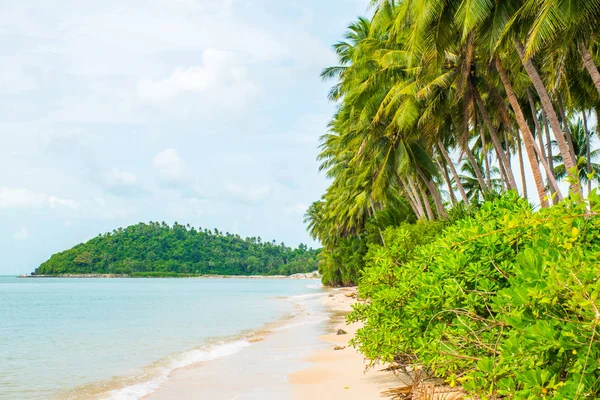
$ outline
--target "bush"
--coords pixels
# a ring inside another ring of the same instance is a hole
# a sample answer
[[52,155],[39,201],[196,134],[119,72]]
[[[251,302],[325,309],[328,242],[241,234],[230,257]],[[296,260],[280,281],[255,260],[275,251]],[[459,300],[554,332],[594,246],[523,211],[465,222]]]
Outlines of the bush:
[[319,271],[322,276],[322,284],[329,286],[354,286],[358,280],[364,265],[363,258],[367,251],[366,241],[358,237],[339,238],[334,247],[329,247],[322,250],[319,255]]
[[594,191],[589,198],[590,214],[585,204],[566,201],[554,207],[536,212],[513,191],[499,199],[483,204],[480,211],[448,228],[431,244],[422,245],[421,238],[428,233],[399,229],[386,230],[386,245],[372,245],[366,257],[367,265],[359,284],[359,295],[370,301],[357,305],[348,320],[364,322],[364,327],[357,332],[354,343],[370,360],[398,361],[423,368],[453,384],[462,384],[466,390],[483,398],[502,396],[524,399],[552,398],[561,399],[600,396],[600,337],[597,327],[600,317],[598,296],[600,292],[598,258],[600,254],[600,197]]

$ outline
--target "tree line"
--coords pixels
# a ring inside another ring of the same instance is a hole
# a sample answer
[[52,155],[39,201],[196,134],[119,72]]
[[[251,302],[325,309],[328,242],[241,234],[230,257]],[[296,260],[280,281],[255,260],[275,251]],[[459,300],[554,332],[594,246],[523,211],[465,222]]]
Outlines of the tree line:
[[[569,399],[600,398],[600,293],[598,257],[600,250],[600,203],[596,137],[600,95],[599,50],[600,0],[373,0],[372,16],[359,18],[349,26],[344,40],[334,46],[340,63],[323,71],[323,78],[336,80],[329,94],[338,107],[321,142],[321,168],[332,181],[322,198],[311,205],[305,217],[309,232],[324,245],[318,258],[325,285],[358,285],[358,300],[347,320],[363,324],[351,342],[372,362],[384,361],[404,383],[403,387],[388,392],[407,399],[437,392],[440,397],[490,399]],[[447,384],[442,390],[431,386]]]
[[136,276],[166,276],[210,274],[229,275],[286,275],[311,272],[317,270],[317,257],[318,251],[301,244],[294,250],[283,243],[264,241],[259,237],[242,238],[238,235],[222,232],[218,230],[197,229],[188,225],[175,224],[171,226],[164,223],[151,222],[148,224],[142,223],[99,235],[89,241],[54,255],[35,270],[34,274],[41,275],[82,274],[120,274]]
[[[600,95],[600,74],[598,70],[598,30],[600,22],[600,2],[595,0],[573,1],[549,0],[492,1],[488,0],[373,0],[373,16],[359,18],[349,26],[343,40],[334,45],[339,63],[322,71],[322,78],[336,81],[328,96],[338,107],[321,142],[320,167],[332,181],[324,196],[309,208],[306,218],[310,233],[324,245],[323,264],[339,264],[331,260],[334,251],[364,236],[369,223],[386,213],[403,214],[405,220],[440,220],[448,218],[451,208],[475,207],[494,195],[512,190],[544,208],[557,203],[569,194],[586,195],[600,179],[595,137]],[[569,182],[568,192],[560,181]]]

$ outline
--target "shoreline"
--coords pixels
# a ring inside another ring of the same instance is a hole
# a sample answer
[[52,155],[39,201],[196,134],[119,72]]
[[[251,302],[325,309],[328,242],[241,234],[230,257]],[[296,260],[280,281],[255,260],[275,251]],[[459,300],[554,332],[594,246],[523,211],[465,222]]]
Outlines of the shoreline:
[[134,276],[119,274],[69,274],[47,275],[30,275],[22,274],[15,277],[20,278],[59,278],[82,279],[272,279],[283,280],[287,279],[292,280],[309,280],[320,279],[318,272],[314,272],[310,273],[301,273],[289,275],[218,275],[168,276]]
[[[356,350],[347,345],[361,324],[346,325],[345,317],[356,300],[354,288],[337,289],[323,289],[317,293],[290,296],[286,299],[294,304],[294,311],[266,324],[259,328],[209,343],[153,364],[143,369],[142,375],[123,377],[81,386],[65,394],[74,399],[143,399],[147,400],[196,399],[229,400],[233,398],[243,400],[272,400],[337,398],[362,400],[388,398],[381,394],[403,384],[392,372],[382,372],[384,366],[378,365],[368,370],[363,356]],[[338,334],[339,329],[343,330],[344,334]],[[336,350],[337,345],[344,348]]]
[[327,296],[328,292],[324,290],[318,293],[302,294],[288,297],[286,301],[291,301],[297,311],[293,317],[271,323],[269,327],[253,334],[248,340],[248,345],[235,354],[172,371],[164,382],[155,390],[140,398],[146,400],[202,400],[206,399],[217,400],[283,400],[292,399],[292,389],[287,378],[290,374],[303,369],[310,365],[303,360],[313,352],[323,348],[323,344],[318,338],[324,331],[322,326],[328,322],[330,315],[323,305],[322,298]]
[[[281,341],[289,336],[314,338],[316,335],[306,335],[307,329],[312,329],[327,319],[319,298],[328,294],[320,289],[317,293],[309,293],[271,298],[277,301],[290,301],[293,309],[258,327],[242,331],[233,335],[211,338],[196,347],[175,353],[140,367],[136,373],[129,375],[116,375],[108,379],[91,382],[61,391],[54,399],[67,398],[75,400],[109,399],[114,400],[169,399],[202,399],[227,400],[233,398],[229,381],[235,376],[240,380],[251,379],[244,389],[253,390],[254,380],[265,373],[264,368],[253,369],[251,375],[241,368],[249,362],[263,363],[270,368],[277,367],[276,372],[285,371],[282,367],[289,368],[289,373],[302,367],[294,365],[299,359],[289,347],[289,340]],[[263,381],[264,388],[279,395],[272,399],[283,399],[288,390],[285,386],[279,385],[270,378]],[[289,362],[278,367],[274,359],[282,357],[272,351],[278,347],[284,349]],[[272,353],[265,357],[265,352]],[[235,396],[244,392],[240,390]],[[287,376],[287,371],[282,377]]]
[[305,361],[311,363],[309,368],[290,374],[288,378],[293,390],[293,399],[298,400],[326,398],[330,399],[361,400],[387,398],[383,393],[393,388],[403,386],[403,382],[392,372],[381,370],[386,367],[378,364],[366,370],[367,363],[362,355],[355,349],[349,346],[349,342],[361,325],[360,323],[346,324],[345,317],[352,309],[352,304],[356,302],[356,288],[342,288],[332,292],[322,300],[331,318],[327,334],[318,338],[327,344],[327,348],[312,353]]
[[[352,310],[352,304],[356,302],[356,288],[336,289],[325,289],[320,294],[293,296],[304,314],[301,318],[293,318],[282,324],[275,324],[248,340],[248,346],[233,355],[172,371],[160,387],[141,398],[145,400],[164,400],[203,399],[226,400],[230,399],[273,400],[301,400],[324,399],[364,400],[386,398],[385,392],[404,385],[393,372],[382,371],[386,366],[376,365],[367,370],[365,358],[355,349],[347,344],[361,325],[357,323],[346,325],[345,316]],[[345,330],[345,334],[338,335],[338,329]],[[335,350],[339,346],[344,348]]]

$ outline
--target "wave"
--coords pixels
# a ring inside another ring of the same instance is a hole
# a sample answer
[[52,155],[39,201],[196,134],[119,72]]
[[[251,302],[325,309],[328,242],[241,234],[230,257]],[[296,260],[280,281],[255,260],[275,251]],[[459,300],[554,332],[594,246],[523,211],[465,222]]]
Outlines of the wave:
[[251,345],[248,340],[239,340],[231,342],[219,344],[205,349],[196,349],[183,353],[175,358],[155,372],[156,376],[148,380],[127,386],[119,389],[113,390],[101,397],[101,399],[120,400],[136,400],[147,396],[158,389],[168,378],[173,371],[200,363],[230,356]]
[[299,300],[305,300],[312,299],[325,296],[328,293],[322,292],[324,293],[316,293],[297,295],[288,297],[286,298],[290,301],[295,302]]
[[70,395],[61,398],[80,399],[127,400],[138,400],[148,396],[159,389],[169,378],[172,372],[201,363],[227,357],[235,354],[252,345],[253,339],[267,336],[271,332],[282,331],[308,325],[316,324],[329,320],[328,314],[311,310],[310,304],[317,299],[328,294],[325,292],[286,296],[281,298],[293,303],[297,309],[293,312],[282,316],[276,320],[266,324],[260,328],[246,331],[234,336],[222,338],[217,342],[168,357],[146,366],[141,375],[125,377],[116,377],[112,380],[94,383],[77,388]]

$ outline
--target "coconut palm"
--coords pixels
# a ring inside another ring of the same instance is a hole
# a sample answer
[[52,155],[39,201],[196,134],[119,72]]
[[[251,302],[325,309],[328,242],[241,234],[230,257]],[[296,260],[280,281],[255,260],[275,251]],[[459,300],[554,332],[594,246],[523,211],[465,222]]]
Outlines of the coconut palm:
[[479,203],[483,201],[488,193],[500,193],[503,189],[502,181],[499,177],[500,171],[498,167],[494,166],[489,169],[489,171],[484,169],[483,166],[486,156],[484,152],[474,146],[473,150],[480,168],[485,174],[485,179],[491,184],[486,188],[482,188],[478,183],[472,164],[464,161],[460,168],[461,172],[460,178],[466,190],[470,200],[475,203]]
[[[593,129],[586,134],[583,120],[581,118],[569,123],[570,127],[570,131],[573,138],[573,142],[575,153],[577,157],[577,163],[579,174],[579,178],[582,183],[600,183],[600,165],[594,162],[600,154],[600,149],[591,150],[589,146],[590,141],[598,135]],[[554,156],[555,169],[555,173],[558,179],[564,178],[567,174],[565,165],[561,155]],[[555,141],[552,145],[556,146]],[[589,164],[588,161],[588,152],[589,154]]]
[[[590,160],[598,154],[589,145],[593,130],[584,119],[582,124],[569,124],[570,119],[581,114],[586,117],[600,103],[600,85],[597,90],[595,59],[598,45],[595,35],[600,14],[600,1],[565,2],[556,0],[467,1],[463,0],[374,0],[373,18],[359,18],[349,26],[343,40],[334,46],[339,64],[324,70],[321,77],[335,81],[329,97],[339,105],[321,142],[321,169],[333,181],[322,199],[308,209],[307,222],[312,235],[325,243],[334,244],[337,238],[362,235],[369,221],[392,210],[399,197],[419,219],[445,217],[447,204],[442,201],[443,186],[451,203],[480,201],[490,192],[517,187],[513,165],[520,164],[522,193],[527,198],[525,172],[531,170],[541,207],[547,206],[547,194],[562,196],[557,182],[579,166],[575,181],[587,182],[587,174],[597,167]],[[578,183],[571,189],[580,190]]]

